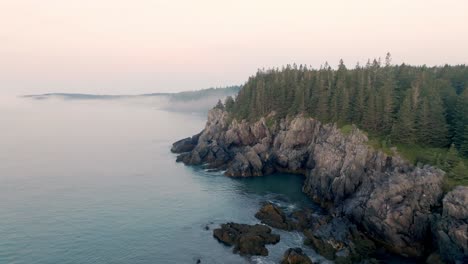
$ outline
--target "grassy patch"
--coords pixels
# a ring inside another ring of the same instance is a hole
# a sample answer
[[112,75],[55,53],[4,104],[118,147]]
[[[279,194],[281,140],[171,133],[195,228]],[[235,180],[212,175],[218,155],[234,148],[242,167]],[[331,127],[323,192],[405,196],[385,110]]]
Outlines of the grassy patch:
[[267,127],[271,130],[274,126],[276,124],[276,120],[272,117],[270,116],[268,117],[267,117],[265,122]]
[[468,171],[465,169],[468,168],[468,159],[456,154],[450,153],[449,149],[443,148],[426,147],[418,145],[398,145],[397,148],[401,156],[414,164],[420,163],[425,164],[429,164],[439,168],[446,172],[445,188],[447,191],[458,185],[468,186]]
[[345,125],[340,128],[341,133],[345,134],[343,135],[348,135],[352,132],[353,128],[353,126],[348,124],[349,125]]
[[468,159],[456,153],[450,152],[448,148],[437,148],[412,144],[400,144],[394,145],[388,140],[373,136],[369,136],[369,141],[366,143],[373,148],[381,151],[391,156],[394,152],[391,148],[396,147],[398,154],[413,165],[417,165],[418,163],[431,165],[446,171],[446,177],[444,185],[445,190],[448,191],[459,185],[468,186]]
[[393,150],[392,152],[391,147],[388,143],[388,141],[380,138],[374,137],[369,137],[369,141],[367,143],[368,145],[377,150],[379,150],[390,156],[394,155],[393,154]]
[[441,159],[447,155],[448,149],[443,148],[439,148],[425,147],[417,145],[408,145],[398,144],[397,147],[398,151],[402,157],[414,164],[420,163],[427,164],[436,165],[440,165]]

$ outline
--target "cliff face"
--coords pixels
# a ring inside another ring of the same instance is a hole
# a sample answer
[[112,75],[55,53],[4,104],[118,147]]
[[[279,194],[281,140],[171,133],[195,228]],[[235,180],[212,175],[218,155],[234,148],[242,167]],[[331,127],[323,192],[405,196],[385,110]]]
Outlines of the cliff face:
[[[207,164],[208,167],[226,170],[225,175],[233,177],[260,176],[280,171],[304,174],[306,176],[303,191],[315,201],[327,208],[334,215],[345,216],[359,225],[373,238],[386,244],[398,254],[413,256],[422,256],[430,245],[431,227],[437,216],[431,210],[442,206],[442,184],[444,175],[443,171],[429,166],[419,167],[412,166],[396,155],[390,156],[367,145],[367,136],[356,128],[345,134],[333,124],[323,124],[315,119],[299,116],[273,123],[268,116],[254,123],[229,121],[228,113],[220,109],[214,109],[209,112],[206,128],[198,135],[174,143],[172,151],[180,154],[177,159],[189,165]],[[466,243],[466,229],[463,237],[453,243]],[[445,210],[452,210],[444,208],[444,219],[453,219]],[[467,210],[466,200],[461,206]]]
[[436,215],[434,219],[433,230],[434,237],[438,247],[441,256],[445,259],[453,260],[459,263],[468,263],[468,187],[464,186],[459,186],[445,196],[443,200],[443,211],[441,215]]

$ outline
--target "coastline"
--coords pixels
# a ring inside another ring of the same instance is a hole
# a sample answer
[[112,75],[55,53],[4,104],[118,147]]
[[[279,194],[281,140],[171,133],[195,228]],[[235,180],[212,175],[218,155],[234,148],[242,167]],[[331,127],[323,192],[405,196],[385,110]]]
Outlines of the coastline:
[[[367,145],[367,136],[355,127],[348,133],[344,134],[333,124],[324,124],[314,119],[302,116],[284,119],[269,125],[265,117],[251,124],[245,121],[229,120],[229,114],[222,109],[214,108],[208,113],[208,120],[204,129],[201,133],[174,143],[172,152],[181,154],[176,159],[188,165],[207,164],[207,168],[213,169],[226,170],[225,175],[232,177],[249,177],[266,175],[281,171],[286,172],[304,174],[306,179],[302,190],[314,201],[326,208],[331,216],[348,220],[371,239],[392,252],[403,256],[424,259],[433,254],[440,254],[447,261],[463,261],[466,256],[466,237],[463,233],[468,214],[467,187],[459,187],[444,196],[443,185],[444,172],[431,166],[413,166],[397,155],[388,155]],[[450,254],[444,252],[446,247],[452,248]],[[460,206],[459,210],[449,210],[455,206]]]

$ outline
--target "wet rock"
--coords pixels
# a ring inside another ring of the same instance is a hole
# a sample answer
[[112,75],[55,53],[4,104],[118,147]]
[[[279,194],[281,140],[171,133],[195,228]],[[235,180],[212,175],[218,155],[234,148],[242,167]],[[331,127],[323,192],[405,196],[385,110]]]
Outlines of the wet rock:
[[443,210],[442,215],[436,217],[434,221],[433,232],[442,259],[449,263],[468,263],[468,187],[464,186],[459,186],[445,196],[443,200]]
[[282,259],[281,264],[311,264],[313,263],[311,259],[304,253],[303,252],[301,248],[289,248],[284,254]]
[[226,224],[222,224],[220,228],[213,230],[213,236],[219,241],[227,245],[234,246],[233,252],[242,255],[257,255],[266,256],[268,255],[268,251],[265,246],[267,244],[275,244],[279,242],[280,236],[272,233],[270,228],[266,226],[257,224],[255,225],[240,224],[234,223],[228,223]]
[[287,218],[285,214],[281,209],[274,205],[270,203],[266,203],[254,216],[258,219],[263,223],[275,228],[286,230],[292,230],[293,228],[292,224],[290,222]]

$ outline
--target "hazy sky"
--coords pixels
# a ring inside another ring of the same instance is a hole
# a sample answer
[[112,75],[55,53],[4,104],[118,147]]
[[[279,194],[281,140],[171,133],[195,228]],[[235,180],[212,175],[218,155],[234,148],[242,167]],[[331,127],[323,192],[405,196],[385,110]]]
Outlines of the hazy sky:
[[286,1],[264,0],[195,0],[191,1],[169,0],[0,0],[0,93],[18,94],[52,92],[131,93],[189,90],[242,83],[259,68],[282,65],[295,62],[319,67],[325,60],[334,66],[341,57],[348,66],[354,66],[357,61],[365,62],[368,57],[384,57],[387,51],[392,52],[394,63],[429,64],[468,64],[468,0],[395,0],[389,1],[367,0]]

